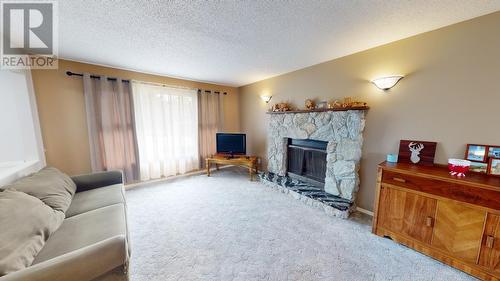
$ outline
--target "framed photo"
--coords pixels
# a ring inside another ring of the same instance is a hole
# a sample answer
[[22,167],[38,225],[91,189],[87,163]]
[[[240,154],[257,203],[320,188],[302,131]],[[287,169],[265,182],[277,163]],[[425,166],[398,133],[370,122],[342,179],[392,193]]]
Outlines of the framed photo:
[[419,165],[429,166],[433,166],[437,143],[435,142],[422,141],[412,140],[400,140],[400,143],[398,161],[400,163],[407,163]]
[[500,158],[500,146],[489,146],[488,153],[488,157],[491,158]]
[[488,152],[488,147],[487,145],[469,144],[467,146],[465,158],[467,160],[477,162],[482,162],[486,163],[487,162]]
[[485,175],[488,171],[488,163],[478,162],[471,161],[470,171],[472,172],[479,173],[485,173]]
[[490,158],[488,166],[487,173],[490,175],[496,176],[500,176],[500,158]]

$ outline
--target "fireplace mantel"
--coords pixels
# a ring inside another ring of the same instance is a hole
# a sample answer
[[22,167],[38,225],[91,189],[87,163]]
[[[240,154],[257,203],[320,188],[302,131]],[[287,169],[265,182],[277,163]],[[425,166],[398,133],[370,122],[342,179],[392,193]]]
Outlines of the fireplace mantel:
[[362,106],[360,107],[356,107],[336,108],[323,108],[308,110],[302,110],[282,111],[268,111],[267,114],[283,114],[302,113],[320,112],[341,111],[360,110],[367,110],[370,108],[367,106]]

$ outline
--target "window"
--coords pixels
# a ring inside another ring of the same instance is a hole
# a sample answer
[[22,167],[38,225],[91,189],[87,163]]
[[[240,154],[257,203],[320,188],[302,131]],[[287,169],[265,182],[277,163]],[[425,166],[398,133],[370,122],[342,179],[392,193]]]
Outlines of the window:
[[198,137],[198,109],[197,90],[169,87],[159,85],[142,83],[134,81],[132,85],[139,157],[140,175],[141,180],[154,179],[188,172],[199,168]]

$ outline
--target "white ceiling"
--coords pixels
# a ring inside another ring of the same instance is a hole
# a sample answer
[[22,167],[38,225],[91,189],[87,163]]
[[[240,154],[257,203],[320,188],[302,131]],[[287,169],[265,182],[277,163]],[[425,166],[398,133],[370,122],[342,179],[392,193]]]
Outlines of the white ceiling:
[[134,1],[72,0],[59,2],[59,54],[62,58],[163,75],[235,86],[243,85],[350,54],[482,15],[500,10],[500,0],[329,0],[272,1],[268,0],[246,1]]

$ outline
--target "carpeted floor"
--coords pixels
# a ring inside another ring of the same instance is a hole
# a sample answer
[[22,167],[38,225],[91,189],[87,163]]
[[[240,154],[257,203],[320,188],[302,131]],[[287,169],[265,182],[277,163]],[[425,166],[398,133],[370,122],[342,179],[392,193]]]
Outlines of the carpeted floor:
[[246,172],[235,168],[220,170],[210,178],[200,175],[136,187],[127,191],[127,195],[132,247],[131,281],[160,280],[347,280],[351,281],[360,280],[475,280],[468,275],[391,241],[372,235],[367,221],[362,219],[343,220],[326,215],[323,211],[312,208],[286,195],[274,191],[260,183],[248,181]]

